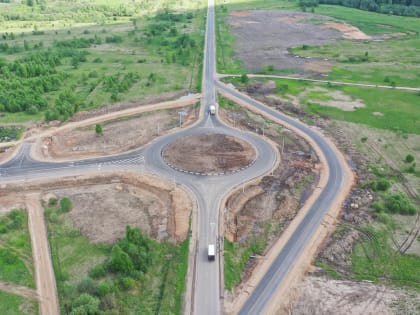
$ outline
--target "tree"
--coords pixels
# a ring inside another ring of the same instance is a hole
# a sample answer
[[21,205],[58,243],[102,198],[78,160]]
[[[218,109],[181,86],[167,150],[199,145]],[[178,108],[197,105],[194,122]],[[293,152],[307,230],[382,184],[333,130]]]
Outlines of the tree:
[[249,79],[247,75],[248,74],[242,74],[241,77],[241,82],[244,83],[248,83]]
[[96,124],[95,127],[95,131],[97,136],[101,136],[103,133],[102,125],[100,124]]
[[133,262],[132,261],[128,254],[123,251],[120,246],[116,245],[114,245],[111,252],[111,267],[114,272],[119,272],[127,274],[134,270]]

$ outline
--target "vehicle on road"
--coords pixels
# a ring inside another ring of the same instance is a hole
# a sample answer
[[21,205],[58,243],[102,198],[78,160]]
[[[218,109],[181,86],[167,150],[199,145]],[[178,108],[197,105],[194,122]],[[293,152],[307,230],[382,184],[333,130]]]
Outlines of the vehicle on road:
[[210,261],[214,261],[215,259],[215,245],[213,244],[209,244],[208,247],[208,260]]
[[215,115],[216,113],[216,106],[215,105],[211,105],[209,108],[209,111],[210,115]]

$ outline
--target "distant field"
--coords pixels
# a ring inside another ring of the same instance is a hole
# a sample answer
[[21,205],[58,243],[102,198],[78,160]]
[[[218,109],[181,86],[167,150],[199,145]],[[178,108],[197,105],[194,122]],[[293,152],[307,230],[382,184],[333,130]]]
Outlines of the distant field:
[[[98,1],[88,6],[83,2],[51,1],[44,9],[38,4],[32,8],[17,2],[0,5],[0,123],[8,123],[34,121],[45,118],[49,120],[66,120],[75,112],[113,103],[137,100],[145,97],[176,91],[183,93],[199,90],[202,53],[205,10],[204,0],[196,1],[189,0],[181,4],[177,1],[155,1],[140,4],[127,1],[114,1],[110,3]],[[65,23],[55,20],[62,18]]]

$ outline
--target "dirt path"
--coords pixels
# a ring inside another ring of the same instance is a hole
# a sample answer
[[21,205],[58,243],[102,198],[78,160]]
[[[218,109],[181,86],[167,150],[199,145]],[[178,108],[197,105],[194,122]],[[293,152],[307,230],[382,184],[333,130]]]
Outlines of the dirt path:
[[14,284],[2,281],[0,281],[0,290],[10,293],[18,295],[24,297],[32,299],[38,299],[38,295],[36,291],[32,289],[27,287]]
[[25,202],[28,210],[28,219],[29,230],[31,237],[32,250],[35,270],[35,279],[37,290],[39,297],[39,306],[41,315],[55,315],[59,314],[58,296],[55,279],[47,236],[47,231],[44,219],[43,209],[39,201],[39,195],[37,194],[27,195]]

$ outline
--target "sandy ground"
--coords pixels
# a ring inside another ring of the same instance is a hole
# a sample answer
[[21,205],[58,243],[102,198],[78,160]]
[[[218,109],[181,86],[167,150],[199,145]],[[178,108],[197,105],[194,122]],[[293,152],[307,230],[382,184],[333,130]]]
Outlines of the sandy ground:
[[322,277],[317,277],[309,276],[303,282],[300,287],[300,295],[294,304],[289,314],[296,315],[308,315],[312,314],[323,315],[331,314],[342,315],[359,315],[361,314],[370,315],[413,314],[417,313],[420,303],[420,294],[416,293],[408,300],[403,300],[405,293],[399,290],[395,290],[382,286],[367,282],[356,282],[344,280],[333,280]]
[[28,212],[28,216],[29,230],[31,238],[32,251],[34,263],[35,275],[35,279],[39,300],[40,313],[43,315],[50,315],[59,314],[59,309],[58,296],[54,273],[47,235],[47,230],[44,218],[43,208],[40,203],[38,194],[26,195],[26,205]]
[[[39,192],[44,200],[52,196],[62,197],[66,196],[74,199],[74,208],[70,213],[76,226],[93,242],[111,242],[123,236],[127,223],[140,227],[152,237],[159,239],[168,238],[176,242],[184,240],[188,234],[189,218],[193,203],[189,193],[179,186],[151,175],[125,171],[119,172],[104,172],[79,176],[64,177],[58,180],[54,179],[45,179],[26,182],[24,187],[19,183],[10,183],[2,185],[0,192],[1,200],[13,200],[26,193]],[[116,199],[120,204],[115,208]]]
[[315,24],[310,22],[311,19],[328,22],[330,20],[326,17],[308,13],[288,11],[270,11],[260,10],[258,11],[245,11],[246,14],[239,14],[242,12],[236,12],[231,14],[228,19],[232,33],[236,39],[234,45],[234,49],[236,57],[241,60],[248,71],[253,72],[260,71],[264,66],[272,65],[278,69],[292,69],[300,73],[308,71],[316,73],[329,71],[333,63],[321,60],[312,60],[301,58],[297,58],[288,52],[288,48],[305,44],[308,45],[322,45],[330,43],[344,36],[339,31],[324,27],[322,24]]
[[225,173],[232,172],[247,166],[254,161],[256,157],[256,153],[253,147],[244,140],[230,136],[221,134],[207,134],[205,135],[196,135],[182,138],[170,144],[165,148],[163,157],[167,163],[178,168],[188,171],[206,174],[213,173]]

